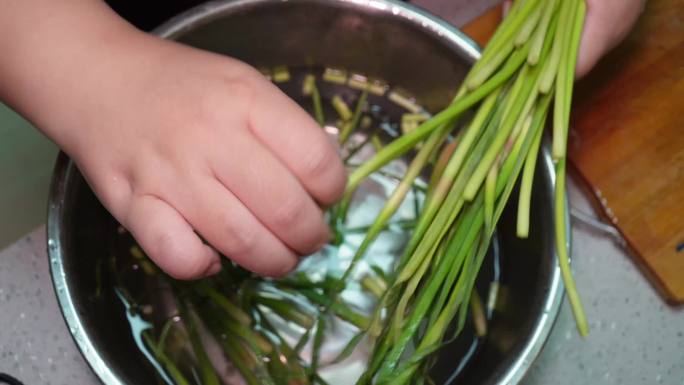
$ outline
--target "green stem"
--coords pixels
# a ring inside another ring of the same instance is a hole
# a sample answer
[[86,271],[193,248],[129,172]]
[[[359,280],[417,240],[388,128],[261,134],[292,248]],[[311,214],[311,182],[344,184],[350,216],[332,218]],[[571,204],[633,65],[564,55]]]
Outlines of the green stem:
[[508,114],[503,117],[503,121],[496,136],[467,184],[463,195],[466,200],[472,200],[485,179],[487,173],[499,155],[509,136],[519,120],[524,120],[534,104],[537,96],[537,83],[540,71],[535,67],[530,72],[526,78],[519,94],[508,95],[507,98],[514,98],[514,102]]
[[[383,227],[382,231],[385,231],[393,227],[397,227],[402,230],[409,230],[415,228],[416,223],[416,219],[404,219],[400,220],[389,222]],[[366,226],[361,226],[357,227],[345,228],[341,229],[342,234],[367,234],[370,229],[371,229],[372,225],[368,225]]]
[[314,324],[314,317],[301,311],[298,307],[290,301],[263,296],[255,296],[255,301],[259,304],[269,308],[283,319],[294,323],[305,329],[310,329]]
[[[539,91],[542,93],[547,93],[550,91],[558,72],[558,69],[566,39],[565,36],[568,29],[567,26],[571,24],[574,17],[570,15],[571,8],[570,7],[573,0],[561,1],[561,6],[559,16],[558,26],[555,31],[553,41],[553,46],[551,50],[549,58],[542,73],[539,85]],[[547,40],[551,37],[547,36]]]
[[325,124],[325,118],[322,106],[321,96],[318,89],[315,79],[314,79],[311,85],[311,91],[314,114],[315,119],[322,128]]
[[[570,114],[570,107],[572,96],[574,75],[577,55],[585,13],[585,7],[584,0],[574,1],[576,6],[571,13],[575,17],[569,18],[572,22],[567,23],[565,30],[558,76],[556,83],[553,124],[552,157],[557,160],[565,157],[567,149],[567,139]],[[568,0],[568,3],[573,3],[573,0]]]
[[525,60],[528,50],[519,48],[509,59],[504,67],[478,88],[469,93],[460,94],[451,105],[444,110],[422,124],[413,131],[400,137],[389,144],[350,175],[345,194],[350,195],[367,176],[391,161],[399,157],[414,147],[417,143],[443,124],[451,124],[462,113],[486,97],[512,76]]
[[365,290],[369,292],[375,297],[379,299],[383,296],[387,289],[387,285],[386,281],[379,277],[371,274],[367,274],[362,277],[361,281],[361,285]]
[[464,263],[479,233],[479,230],[476,225],[479,221],[478,216],[483,206],[476,201],[468,207],[461,221],[457,222],[454,226],[457,230],[454,236],[450,241],[446,253],[456,255],[454,263],[450,268],[449,274],[446,279],[443,285],[439,296],[433,306],[431,313],[429,325],[434,324],[438,318],[448,298],[454,283],[462,270]]
[[148,333],[148,331],[143,331],[141,334],[143,339],[148,346],[152,351],[155,357],[162,365],[166,370],[169,376],[172,378],[176,385],[190,385],[190,383],[185,377],[172,360],[166,355],[164,351],[158,348]]
[[568,246],[566,236],[568,230],[566,225],[567,215],[566,208],[565,177],[565,159],[561,159],[556,166],[555,206],[555,216],[556,250],[558,254],[558,259],[562,277],[566,288],[566,291],[580,335],[584,337],[588,335],[588,325],[583,306],[579,297],[569,263]]
[[[364,330],[368,328],[369,324],[368,318],[356,312],[341,301],[337,300],[331,304],[331,309],[335,315],[341,319],[350,323],[360,329]],[[315,290],[308,289],[299,290],[299,294],[301,294],[308,298],[310,301],[319,305],[324,305],[328,303],[328,298]]]
[[[480,58],[475,64],[465,79],[465,83],[470,91],[478,88],[487,78],[498,66],[492,64],[492,60],[500,60],[502,51],[506,51],[508,44],[512,49],[512,42],[521,26],[528,18],[529,14],[533,11],[537,4],[538,0],[532,0],[524,2],[520,8],[516,3],[509,14],[497,29],[484,50]],[[484,67],[485,71],[481,71]]]
[[[467,151],[470,145],[462,143],[452,156],[444,173],[430,198],[426,203],[415,229],[398,265],[398,270],[410,270],[411,266],[415,267],[421,262],[414,255],[420,254],[417,250],[423,242],[430,244],[438,242],[437,237],[440,233],[440,229],[445,231],[449,226],[449,220],[457,215],[463,203],[462,198],[462,192],[470,174],[477,166],[491,139],[496,133],[501,112],[501,108],[497,108],[491,119],[487,123],[484,130],[479,138],[474,138],[476,144],[472,151]],[[480,108],[483,117],[490,110],[486,104]],[[494,105],[496,99],[492,97],[491,101]],[[480,123],[474,122],[472,129]],[[463,156],[467,157],[463,161],[459,158]],[[479,111],[475,118],[477,120]],[[432,229],[430,234],[426,233]]]
[[474,142],[478,139],[486,124],[493,114],[494,108],[499,97],[501,89],[497,89],[487,97],[478,110],[475,116],[466,130],[460,143],[449,160],[437,184],[431,197],[428,201],[423,211],[425,220],[431,221],[454,181],[457,174],[461,171],[467,156],[471,152]]
[[340,133],[338,140],[341,146],[344,146],[350,136],[356,129],[360,121],[363,110],[363,108],[365,105],[367,97],[367,91],[364,91],[359,98],[357,102],[353,116],[351,121],[343,125],[343,129]]
[[[426,282],[426,286],[412,308],[411,314],[406,324],[402,326],[401,333],[394,343],[392,348],[384,359],[378,373],[379,377],[389,376],[393,371],[412,337],[416,333],[436,294],[450,271],[449,267],[454,260],[447,258],[443,258],[435,269],[433,275]],[[470,227],[469,230],[473,230],[477,233],[481,227],[484,219],[481,210],[477,210],[475,225]]]
[[542,7],[536,7],[532,13],[529,17],[524,23],[515,39],[515,46],[519,47],[526,43],[537,26],[538,26],[542,12]]
[[[463,274],[452,291],[451,297],[447,302],[448,306],[431,326],[423,338],[420,345],[406,364],[396,370],[396,356],[391,355],[385,359],[385,365],[382,373],[383,383],[393,383],[399,378],[410,378],[409,374],[415,371],[422,360],[437,349],[440,340],[457,311],[461,311],[457,331],[459,333],[465,320],[465,313],[467,302],[464,296],[465,293],[471,293],[476,278],[496,227],[492,227],[481,239],[474,260],[467,259],[464,269],[467,273]],[[503,181],[503,187],[497,190],[498,203],[495,211],[493,223],[497,223],[508,200],[524,162],[525,157],[519,155],[528,153],[534,137],[542,128],[550,97],[544,96],[539,102],[532,121],[531,128],[527,133],[521,134],[522,144],[508,156],[516,159],[512,167],[503,168],[496,185],[499,186],[499,181]],[[478,231],[483,227],[483,212],[478,210],[479,214],[478,225],[472,227]],[[476,251],[470,245],[467,250]]]
[[526,157],[521,183],[519,197],[517,217],[517,236],[520,238],[527,238],[529,234],[530,211],[531,197],[534,176],[543,130],[539,130]]
[[[532,42],[527,60],[530,65],[536,65],[539,61],[544,43],[548,35],[552,35],[555,28],[549,29],[551,20],[556,13],[558,2],[558,0],[549,0],[549,3],[544,10],[539,26],[532,37]],[[547,32],[551,29],[552,33]]]
[[350,276],[357,264],[384,228],[401,204],[413,185],[415,180],[421,172],[433,151],[445,138],[445,133],[437,132],[432,135],[414,158],[408,168],[404,177],[388,199],[366,234],[361,244],[357,249],[348,268],[344,271],[341,281],[344,282]]
[[226,337],[219,340],[224,351],[231,362],[242,376],[245,381],[248,385],[263,385],[266,383],[263,382],[254,374],[253,369],[245,359],[249,354],[244,347],[234,335],[227,335]]
[[434,250],[427,255],[423,260],[419,267],[403,286],[401,296],[395,309],[393,309],[393,326],[395,330],[401,330],[404,325],[404,317],[407,307],[420,283],[421,283],[426,272],[430,266],[435,253],[439,246],[439,244],[435,244],[433,247]]
[[215,289],[207,284],[205,281],[198,281],[193,285],[193,289],[202,295],[209,297],[214,303],[225,311],[228,315],[241,324],[246,325],[250,325],[252,321],[251,317],[240,308],[237,306],[225,296]]
[[219,385],[220,383],[218,376],[215,369],[208,356],[199,336],[197,322],[194,317],[196,316],[188,310],[188,306],[183,299],[179,298],[177,303],[181,318],[182,318],[185,324],[193,351],[198,362],[202,381],[202,385]]
[[320,351],[321,347],[323,343],[326,320],[326,318],[322,315],[317,318],[316,331],[314,335],[311,363],[309,369],[309,378],[312,383],[315,383],[315,376],[318,370]]
[[334,95],[331,100],[331,104],[338,114],[340,118],[344,121],[350,120],[353,115],[348,106],[342,98],[338,95]]
[[494,206],[496,185],[497,177],[498,173],[498,169],[495,164],[490,170],[487,176],[485,183],[484,208],[484,212],[485,228],[490,229],[494,226],[493,221]]

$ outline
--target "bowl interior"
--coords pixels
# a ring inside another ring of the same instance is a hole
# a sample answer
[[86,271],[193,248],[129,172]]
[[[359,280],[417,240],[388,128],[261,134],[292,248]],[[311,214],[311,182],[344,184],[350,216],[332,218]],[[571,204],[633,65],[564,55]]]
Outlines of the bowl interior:
[[[476,48],[452,29],[408,6],[385,1],[363,2],[310,0],[284,1],[256,1],[214,2],[197,8],[171,21],[156,31],[161,35],[197,47],[236,57],[258,67],[287,66],[333,66],[381,79],[407,90],[433,113],[447,104],[475,57]],[[63,312],[79,346],[97,373],[108,384],[157,384],[154,370],[136,346],[120,303],[111,289],[112,285],[104,276],[102,298],[95,300],[97,260],[114,252],[111,235],[116,229],[116,222],[100,204],[72,162],[62,155],[58,161],[54,179],[48,227],[53,274]],[[557,298],[558,280],[553,249],[552,178],[547,155],[539,161],[533,194],[530,238],[522,240],[515,237],[515,203],[506,209],[499,226],[501,268],[499,298],[494,317],[488,326],[489,332],[468,367],[459,377],[459,382],[474,384],[497,383],[511,372],[529,348],[542,322],[552,322],[548,314],[550,299]],[[445,384],[460,358],[455,356],[453,362],[443,359],[438,362],[436,383]],[[515,193],[510,201],[517,202]]]

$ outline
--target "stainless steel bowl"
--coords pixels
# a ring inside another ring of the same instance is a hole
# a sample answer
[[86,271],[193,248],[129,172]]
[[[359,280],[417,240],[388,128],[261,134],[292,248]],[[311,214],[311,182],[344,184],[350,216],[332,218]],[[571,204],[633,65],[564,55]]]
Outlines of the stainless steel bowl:
[[[428,110],[436,111],[447,103],[469,67],[479,55],[478,47],[462,33],[447,23],[413,6],[389,0],[237,0],[210,2],[184,13],[164,24],[155,31],[159,36],[235,57],[257,66],[290,65],[330,65],[381,78],[414,94]],[[62,153],[56,164],[50,200],[48,223],[48,247],[54,286],[68,327],[83,355],[100,379],[107,385],[130,385],[155,383],[154,372],[137,348],[120,304],[111,290],[104,289],[104,300],[93,301],[92,295],[95,291],[95,257],[111,253],[112,245],[107,243],[115,222],[99,203],[73,163]],[[563,294],[563,288],[555,258],[552,209],[554,174],[550,156],[546,149],[537,170],[533,200],[531,237],[525,240],[515,238],[515,208],[506,210],[499,227],[501,266],[501,297],[505,305],[499,308],[488,326],[489,334],[468,367],[460,376],[459,382],[471,384],[515,384],[519,382],[543,346],[558,312]]]

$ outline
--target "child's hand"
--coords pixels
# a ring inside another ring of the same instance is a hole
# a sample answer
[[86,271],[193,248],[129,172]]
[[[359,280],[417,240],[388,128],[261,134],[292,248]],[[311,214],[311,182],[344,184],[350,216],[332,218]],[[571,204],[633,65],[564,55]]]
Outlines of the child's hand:
[[299,256],[314,252],[328,241],[328,231],[318,204],[329,205],[340,197],[345,185],[345,172],[334,148],[322,130],[306,113],[255,70],[234,60],[159,41],[149,41],[150,62],[126,72],[129,84],[109,90],[93,109],[94,116],[82,121],[79,131],[66,146],[93,188],[112,214],[128,228],[155,262],[174,277],[190,278],[217,271],[219,264],[217,252],[203,244],[193,229],[217,249],[248,269],[267,275],[283,275],[295,266]]
[[[86,34],[81,40],[61,45],[53,60],[69,63],[50,75],[32,73],[19,93],[5,92],[6,98],[53,139],[73,158],[104,205],[134,236],[151,258],[165,271],[177,278],[194,278],[217,272],[220,266],[217,250],[243,266],[260,274],[278,276],[287,273],[297,264],[299,256],[314,252],[328,240],[328,230],[319,205],[329,205],[340,197],[346,182],[345,170],[332,144],[318,125],[298,106],[255,70],[238,61],[165,41],[117,26],[97,37],[101,48],[93,49]],[[214,247],[205,246],[200,236]],[[24,69],[14,72],[21,78]]]

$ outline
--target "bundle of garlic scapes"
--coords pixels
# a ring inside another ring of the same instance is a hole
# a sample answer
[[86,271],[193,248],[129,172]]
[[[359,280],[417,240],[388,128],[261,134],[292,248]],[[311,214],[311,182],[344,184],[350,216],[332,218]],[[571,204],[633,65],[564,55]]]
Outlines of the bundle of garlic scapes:
[[[464,325],[475,280],[488,249],[498,221],[515,185],[521,180],[518,207],[517,236],[528,236],[530,203],[534,172],[548,112],[552,107],[552,154],[555,164],[555,229],[558,260],[579,332],[583,336],[588,333],[588,327],[570,270],[568,258],[565,190],[567,133],[576,59],[586,10],[584,0],[517,0],[464,81],[452,103],[445,109],[410,132],[393,141],[353,172],[349,180],[346,197],[337,210],[338,220],[343,220],[348,203],[355,190],[364,179],[388,163],[412,150],[417,151],[404,177],[368,231],[343,279],[347,278],[402,202],[414,181],[429,166],[432,170],[427,198],[411,238],[388,283],[388,289],[381,298],[366,332],[374,339],[374,346],[367,370],[357,384],[419,384],[424,382],[431,356],[443,343],[448,328],[455,323],[457,335]],[[458,121],[470,111],[474,112],[462,132],[452,132]],[[458,140],[457,147],[447,146],[453,136]],[[441,153],[433,168],[431,162],[437,152]]]

